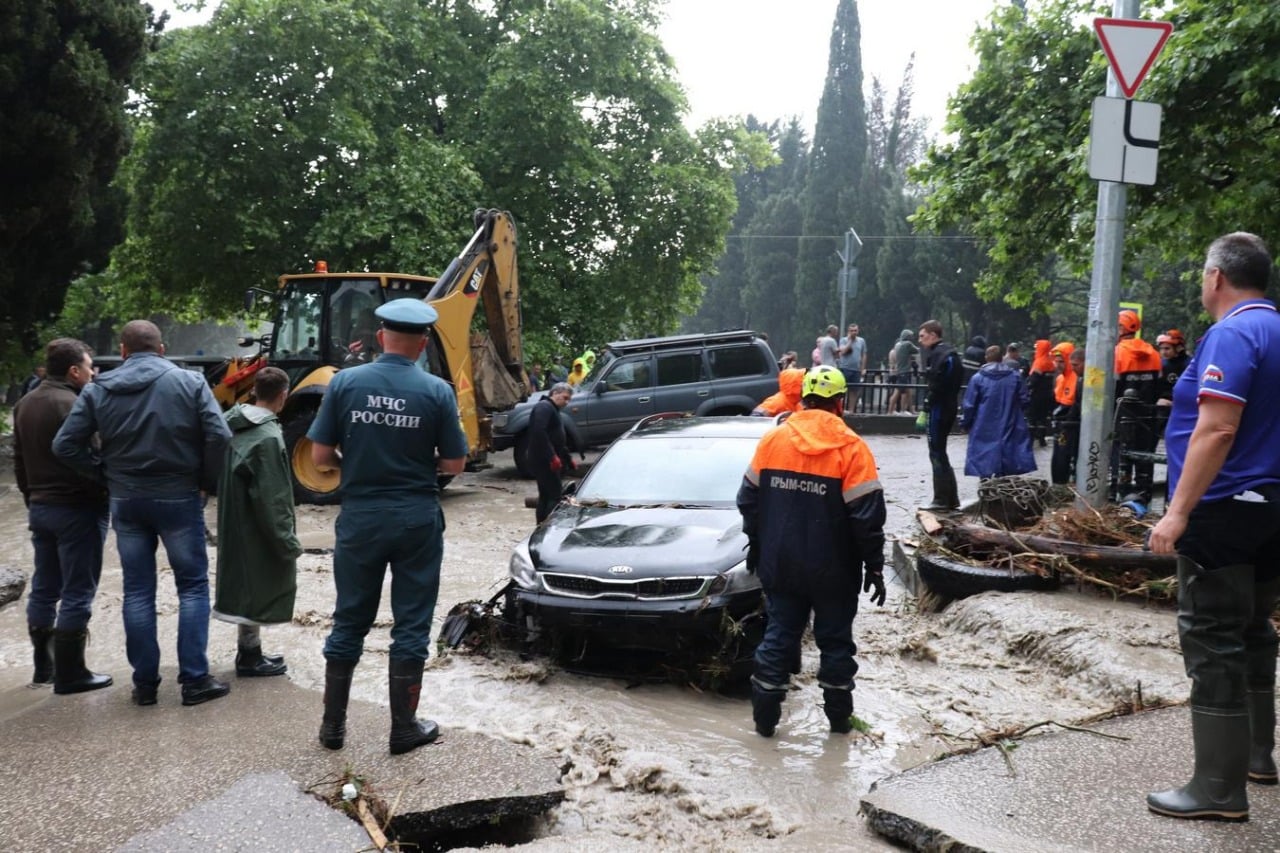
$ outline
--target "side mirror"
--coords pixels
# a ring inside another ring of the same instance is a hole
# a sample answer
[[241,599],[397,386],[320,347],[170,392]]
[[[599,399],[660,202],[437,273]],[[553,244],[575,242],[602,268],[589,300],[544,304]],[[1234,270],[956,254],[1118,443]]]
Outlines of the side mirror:
[[241,336],[237,338],[237,345],[241,347],[248,347],[258,343],[258,339],[252,336]]
[[576,494],[578,483],[577,481],[573,481],[566,484],[563,489],[562,494],[565,498]]

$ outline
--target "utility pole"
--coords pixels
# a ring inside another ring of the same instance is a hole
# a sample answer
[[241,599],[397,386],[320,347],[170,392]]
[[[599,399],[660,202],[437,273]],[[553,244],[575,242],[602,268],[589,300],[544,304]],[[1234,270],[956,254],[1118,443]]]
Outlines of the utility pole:
[[[1085,364],[1079,448],[1077,459],[1076,488],[1084,503],[1100,508],[1107,498],[1112,447],[1112,421],[1114,417],[1114,348],[1117,337],[1119,294],[1123,264],[1124,232],[1127,207],[1127,183],[1099,181]],[[1139,0],[1113,0],[1113,18],[1139,18]],[[1106,96],[1121,97],[1122,91],[1114,69],[1108,69]]]
[[839,324],[840,334],[845,334],[846,328],[846,300],[850,297],[856,297],[858,281],[858,271],[852,265],[858,256],[863,244],[855,230],[851,227],[845,235],[845,247],[843,252],[837,251],[837,256],[842,260],[842,267],[838,275],[838,293],[840,301],[840,319]]

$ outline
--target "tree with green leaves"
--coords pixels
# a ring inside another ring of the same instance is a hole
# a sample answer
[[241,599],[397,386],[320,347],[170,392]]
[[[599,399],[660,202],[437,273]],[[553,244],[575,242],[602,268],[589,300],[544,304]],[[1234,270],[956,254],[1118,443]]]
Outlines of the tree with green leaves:
[[[1087,277],[1092,255],[1097,184],[1086,173],[1091,103],[1104,92],[1106,61],[1089,24],[1093,17],[1109,15],[1110,6],[1084,0],[1049,0],[1028,10],[1000,7],[974,38],[978,69],[952,100],[946,128],[952,138],[932,148],[927,162],[913,174],[931,190],[916,219],[928,229],[969,228],[988,245],[989,266],[976,284],[983,296],[1016,305],[1044,307],[1057,260],[1076,276]],[[1130,188],[1128,196],[1125,281],[1161,282],[1172,288],[1179,268],[1201,258],[1208,243],[1221,233],[1238,229],[1254,231],[1275,242],[1280,238],[1280,178],[1274,169],[1280,150],[1276,104],[1280,102],[1280,5],[1239,0],[1180,0],[1162,4],[1157,14],[1174,24],[1174,31],[1138,95],[1164,107],[1156,186]],[[1186,297],[1172,300],[1172,305],[1191,303]]]
[[114,256],[112,293],[154,308],[180,299],[215,315],[235,309],[244,290],[325,258],[332,269],[387,269],[430,274],[442,270],[470,233],[471,211],[479,205],[509,209],[520,226],[524,325],[534,352],[672,330],[700,295],[698,279],[719,254],[734,206],[733,173],[768,153],[766,141],[735,125],[710,124],[691,134],[681,123],[686,104],[656,33],[655,0],[506,0],[497,4],[472,0],[225,0],[208,24],[168,36],[143,75],[139,142],[123,173],[131,198],[128,238]]
[[129,142],[124,106],[134,71],[148,49],[148,9],[136,0],[13,0],[0,5],[0,115],[5,130],[0,136],[0,298],[0,338],[7,350],[0,358],[12,361],[20,351],[30,353],[38,347],[38,329],[60,311],[69,282],[84,270],[105,263],[109,249],[119,238],[121,198],[108,187]]
[[861,195],[867,152],[867,132],[860,41],[861,33],[856,0],[838,0],[830,42],[828,72],[819,104],[805,187],[801,202],[805,237],[800,247],[799,265],[794,288],[795,312],[789,340],[805,342],[815,330],[839,319],[835,283],[840,262],[835,252],[843,246],[843,235],[849,227],[858,227],[871,202]]

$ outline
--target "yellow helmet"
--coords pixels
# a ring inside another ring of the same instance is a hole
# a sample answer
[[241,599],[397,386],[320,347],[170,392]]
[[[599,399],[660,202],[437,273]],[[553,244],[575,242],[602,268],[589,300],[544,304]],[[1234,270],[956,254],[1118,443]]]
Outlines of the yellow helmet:
[[813,395],[829,399],[843,396],[847,391],[847,383],[842,372],[833,366],[821,365],[810,370],[806,373],[803,383],[802,397]]

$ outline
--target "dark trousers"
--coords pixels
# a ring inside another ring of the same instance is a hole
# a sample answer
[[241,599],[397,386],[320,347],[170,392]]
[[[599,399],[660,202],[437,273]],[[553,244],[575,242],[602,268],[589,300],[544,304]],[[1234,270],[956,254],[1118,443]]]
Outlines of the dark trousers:
[[88,625],[101,571],[104,544],[108,529],[109,515],[106,505],[88,505],[32,503],[28,512],[34,555],[34,569],[27,601],[28,625],[43,628],[53,627],[61,631],[81,631]]
[[538,489],[538,500],[535,517],[538,524],[544,521],[551,513],[562,497],[563,491],[563,484],[559,473],[551,470],[546,466],[538,466],[535,477]]
[[927,425],[927,442],[929,457],[934,474],[952,471],[946,447],[947,439],[954,426],[957,415],[957,400],[949,400],[941,404],[930,403]]
[[1069,426],[1060,426],[1055,434],[1054,443],[1051,459],[1051,479],[1054,484],[1070,484],[1074,477],[1079,447],[1079,424],[1073,424]]
[[755,653],[754,681],[767,689],[781,689],[788,683],[793,662],[799,658],[802,635],[812,612],[814,637],[820,652],[818,678],[821,686],[850,689],[858,667],[854,659],[856,648],[852,634],[852,625],[857,611],[859,582],[845,595],[812,596],[792,593],[767,592],[765,596],[767,623],[763,638]]
[[361,657],[364,639],[377,617],[386,570],[391,567],[391,659],[426,660],[429,653],[429,636],[438,595],[443,546],[444,516],[435,500],[397,507],[343,507],[335,526],[334,577],[337,595],[332,630],[324,644],[324,655],[328,660],[355,661]]

